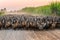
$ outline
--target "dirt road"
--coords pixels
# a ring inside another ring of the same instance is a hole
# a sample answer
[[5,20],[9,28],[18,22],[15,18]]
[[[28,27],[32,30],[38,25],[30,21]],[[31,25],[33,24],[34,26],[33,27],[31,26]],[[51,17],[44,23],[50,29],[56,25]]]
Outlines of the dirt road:
[[[0,40],[60,40],[60,30],[56,29],[54,30],[43,31],[39,31],[27,30],[0,30]],[[5,13],[8,14],[14,14],[12,13]],[[26,14],[24,13],[20,13],[21,14]],[[16,14],[17,14],[17,13],[13,13]],[[19,13],[18,13],[18,14],[19,14]]]
[[60,40],[60,30],[56,30],[58,29],[54,30],[44,31],[36,31],[30,30],[32,31],[22,30],[14,30],[16,31],[12,30],[0,30],[0,40]]
[[28,15],[39,16],[44,16],[40,14],[29,13],[23,12],[9,12],[11,13],[7,12],[6,11],[5,15],[13,14],[20,15]]

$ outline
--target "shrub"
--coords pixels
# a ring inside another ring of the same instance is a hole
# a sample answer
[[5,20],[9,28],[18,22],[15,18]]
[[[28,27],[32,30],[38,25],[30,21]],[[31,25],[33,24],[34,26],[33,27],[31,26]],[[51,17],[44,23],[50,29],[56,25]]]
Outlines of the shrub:
[[51,8],[51,12],[57,15],[60,15],[60,2],[56,2],[54,3],[55,2],[51,3],[50,8]]

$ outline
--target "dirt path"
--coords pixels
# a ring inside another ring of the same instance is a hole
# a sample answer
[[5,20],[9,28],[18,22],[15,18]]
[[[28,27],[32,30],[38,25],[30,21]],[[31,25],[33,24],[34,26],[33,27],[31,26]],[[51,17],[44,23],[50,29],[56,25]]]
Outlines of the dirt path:
[[33,31],[21,30],[15,30],[17,31],[11,30],[0,30],[0,40],[60,40],[60,30],[56,30],[44,31]]
[[11,13],[7,12],[5,13],[6,15],[11,14],[15,14],[19,15],[23,14],[27,14],[28,13],[20,12],[9,12]]
[[[14,30],[16,31],[12,30],[0,30],[0,40],[60,40],[60,30],[55,29],[57,30],[53,30],[43,31],[39,31],[27,30]],[[28,13],[24,13],[20,12],[22,13],[6,13],[6,15],[9,14],[16,14],[21,15],[22,14],[26,14]]]
[[14,14],[19,15],[23,15],[21,14],[25,15],[29,15],[38,16],[42,16],[42,15],[30,13],[22,12],[12,12],[14,13],[10,12],[11,13],[8,12],[6,13],[5,14],[5,15]]

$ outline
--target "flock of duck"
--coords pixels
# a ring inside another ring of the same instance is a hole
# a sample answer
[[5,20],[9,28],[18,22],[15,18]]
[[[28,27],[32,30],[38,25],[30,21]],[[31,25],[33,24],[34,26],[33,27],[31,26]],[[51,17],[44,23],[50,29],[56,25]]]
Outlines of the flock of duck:
[[56,17],[50,16],[38,16],[26,15],[3,15],[5,16],[0,16],[0,29],[10,29],[23,28],[38,28],[39,30],[46,29],[52,29],[60,27],[60,17],[54,16]]

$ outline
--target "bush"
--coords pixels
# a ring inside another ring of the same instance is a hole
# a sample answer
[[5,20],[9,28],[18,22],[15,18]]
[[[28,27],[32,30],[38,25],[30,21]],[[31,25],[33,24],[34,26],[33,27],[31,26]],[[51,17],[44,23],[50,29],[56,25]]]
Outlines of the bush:
[[60,15],[60,2],[52,2],[51,4],[43,6],[35,7],[27,7],[22,9],[22,11],[27,12],[35,13],[39,14],[48,15],[54,15],[52,14],[56,15]]
[[56,2],[54,3],[55,2],[51,3],[50,8],[51,8],[51,12],[57,15],[60,15],[60,2]]

